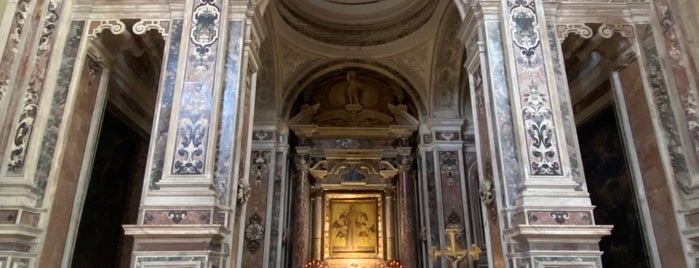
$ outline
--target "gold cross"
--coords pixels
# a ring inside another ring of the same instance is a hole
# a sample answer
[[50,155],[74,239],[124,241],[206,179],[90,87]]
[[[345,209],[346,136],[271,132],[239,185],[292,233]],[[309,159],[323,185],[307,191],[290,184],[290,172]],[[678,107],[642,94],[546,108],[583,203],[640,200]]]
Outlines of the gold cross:
[[453,225],[449,225],[445,230],[450,239],[450,245],[444,250],[438,250],[433,246],[429,253],[430,257],[434,259],[439,256],[444,256],[451,261],[454,267],[458,267],[458,263],[464,259],[466,255],[470,255],[473,261],[477,261],[479,258],[482,252],[480,248],[473,243],[470,248],[465,250],[459,250],[456,241],[456,235],[459,231],[458,227]]

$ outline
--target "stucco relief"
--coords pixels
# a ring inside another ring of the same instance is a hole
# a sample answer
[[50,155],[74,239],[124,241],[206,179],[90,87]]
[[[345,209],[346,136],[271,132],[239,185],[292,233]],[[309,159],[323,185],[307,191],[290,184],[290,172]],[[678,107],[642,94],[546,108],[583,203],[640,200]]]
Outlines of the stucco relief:
[[397,65],[404,66],[412,70],[419,75],[422,81],[428,81],[428,79],[430,67],[429,64],[431,55],[432,47],[431,43],[432,42],[428,41],[417,46],[406,52],[384,58],[387,60]]
[[447,16],[446,20],[441,26],[441,30],[436,43],[437,50],[434,61],[434,69],[432,72],[432,81],[433,93],[432,110],[436,116],[452,118],[458,116],[457,107],[460,71],[462,63],[463,46],[458,36],[459,26],[461,22],[457,11],[452,9]]
[[278,45],[280,80],[281,84],[288,83],[293,73],[294,74],[297,73],[297,68],[305,63],[311,62],[321,57],[303,51],[282,38],[279,38]]

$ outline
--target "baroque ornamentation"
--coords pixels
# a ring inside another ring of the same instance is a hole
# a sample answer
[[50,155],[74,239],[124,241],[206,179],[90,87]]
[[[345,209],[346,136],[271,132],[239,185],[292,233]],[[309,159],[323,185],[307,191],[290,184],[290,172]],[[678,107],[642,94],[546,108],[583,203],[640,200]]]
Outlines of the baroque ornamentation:
[[632,25],[613,25],[603,24],[599,27],[598,31],[600,35],[601,36],[605,38],[610,38],[612,37],[614,33],[619,33],[622,37],[626,38],[630,38],[634,36],[633,27]]
[[458,158],[455,152],[446,152],[442,151],[444,152],[439,152],[440,167],[442,175],[444,176],[443,179],[446,179],[448,186],[454,186],[458,182],[459,178],[459,171]]
[[457,131],[436,131],[435,134],[436,140],[439,141],[452,141],[459,140],[459,132]]
[[536,48],[540,46],[541,40],[538,28],[538,22],[535,7],[535,2],[532,0],[509,0],[507,3],[509,9],[511,22],[513,27],[511,29],[514,43],[520,50],[521,55],[531,64]]
[[9,37],[5,48],[5,52],[0,60],[0,102],[1,104],[5,94],[9,88],[10,72],[11,66],[13,63],[17,52],[17,48],[20,42],[20,38],[24,32],[23,29],[25,25],[31,0],[20,0],[17,4]]
[[250,253],[254,254],[260,247],[260,243],[264,237],[265,229],[262,223],[262,218],[257,213],[253,213],[248,219],[248,223],[245,229],[244,237],[247,244],[247,248]]
[[274,139],[274,131],[257,130],[259,131],[253,131],[253,140],[258,141],[269,141]]
[[183,105],[180,109],[181,118],[178,124],[178,128],[179,140],[177,144],[176,153],[179,157],[175,161],[173,165],[173,174],[204,174],[204,166],[205,150],[204,143],[207,137],[209,125],[210,107],[211,89],[207,83],[191,83],[182,94]]
[[672,58],[676,59],[680,58],[681,54],[680,47],[678,40],[678,35],[675,29],[675,23],[672,16],[672,12],[669,6],[666,2],[662,1],[657,1],[656,4],[658,11],[661,15],[660,22],[663,32],[665,39],[669,41],[668,50],[669,54]]
[[566,24],[564,25],[557,25],[556,29],[560,42],[562,42],[571,34],[576,34],[583,38],[591,38],[593,35],[593,29],[588,26],[584,24]]
[[243,204],[247,202],[249,198],[251,189],[249,183],[241,178],[238,183],[238,187],[236,196],[237,198],[238,204]]
[[685,103],[685,107],[684,111],[688,126],[690,134],[694,142],[694,151],[697,156],[699,156],[699,116],[698,112],[697,101],[695,95],[690,93],[683,103]]
[[456,241],[460,242],[464,240],[465,236],[465,229],[458,214],[456,212],[452,211],[449,215],[447,219],[447,225],[445,229],[454,228],[454,226],[458,230],[455,236]]
[[495,189],[494,191],[493,178],[492,167],[489,161],[484,165],[484,175],[482,179],[479,184],[479,194],[481,202],[485,205],[488,210],[489,217],[494,220],[496,218]]
[[552,211],[554,212],[550,212],[549,216],[550,218],[555,220],[556,223],[561,224],[565,223],[570,217],[570,215],[568,212],[562,211]]
[[555,147],[553,143],[555,133],[552,127],[553,123],[553,111],[546,105],[549,101],[547,95],[536,90],[532,85],[530,91],[524,94],[523,102],[524,106],[522,109],[527,135],[531,141],[529,150],[535,159],[530,163],[535,175],[555,175],[560,174],[560,165],[557,161]]
[[25,90],[24,100],[14,136],[8,149],[11,151],[9,162],[7,168],[8,174],[12,174],[16,175],[21,174],[24,168],[26,155],[31,137],[33,133],[35,120],[37,116],[39,107],[39,102],[43,91],[44,81],[52,45],[55,38],[56,23],[59,21],[59,15],[62,5],[62,0],[51,0],[49,2],[41,31],[41,35],[33,62],[33,67],[27,87]]
[[106,29],[111,31],[115,35],[121,34],[126,30],[126,26],[122,21],[118,20],[100,20],[98,21],[91,21],[89,24],[88,32],[87,36],[92,39],[97,38],[97,35],[102,32]]
[[169,32],[169,28],[170,22],[169,20],[140,20],[133,25],[132,29],[135,34],[140,35],[144,34],[150,30],[156,30],[164,37],[168,36]]
[[[677,122],[674,114],[670,105],[670,99],[665,78],[663,74],[663,68],[659,58],[657,47],[653,43],[647,42],[642,42],[646,61],[647,79],[650,83],[651,88],[653,95],[653,100],[663,127],[666,144],[666,150],[670,157],[670,162],[676,179],[681,190],[688,194],[693,192],[688,186],[690,183],[690,179],[687,161],[686,157],[683,152],[683,146],[679,136]],[[644,37],[652,40],[653,36],[650,26],[645,26]]]
[[199,66],[205,66],[208,70],[208,62],[212,61],[208,57],[214,57],[211,50],[211,46],[219,39],[219,29],[220,11],[218,6],[214,5],[217,0],[200,0],[200,4],[194,8],[192,15],[192,25],[190,33],[190,39],[192,43],[196,45],[195,50],[196,54],[193,54],[197,61]]
[[269,161],[269,151],[253,151],[251,152],[253,163],[251,166],[251,170],[252,174],[256,181],[256,184],[259,185],[263,179],[268,178],[269,173],[269,169],[268,165]]
[[187,211],[181,210],[173,210],[168,212],[167,217],[171,220],[176,224],[180,223],[183,219],[187,218],[188,215]]

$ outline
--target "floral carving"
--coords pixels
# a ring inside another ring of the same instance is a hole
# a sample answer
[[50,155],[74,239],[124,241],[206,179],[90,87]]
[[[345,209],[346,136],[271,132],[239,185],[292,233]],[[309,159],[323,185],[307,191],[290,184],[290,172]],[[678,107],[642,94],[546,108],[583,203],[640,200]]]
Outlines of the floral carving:
[[553,175],[561,174],[560,165],[557,161],[555,148],[552,143],[555,134],[552,127],[553,123],[553,111],[546,105],[548,101],[546,94],[537,91],[535,87],[531,86],[529,92],[524,94],[523,100],[525,105],[522,110],[527,135],[531,141],[530,148],[531,155],[536,158],[531,162],[531,166],[535,175]]

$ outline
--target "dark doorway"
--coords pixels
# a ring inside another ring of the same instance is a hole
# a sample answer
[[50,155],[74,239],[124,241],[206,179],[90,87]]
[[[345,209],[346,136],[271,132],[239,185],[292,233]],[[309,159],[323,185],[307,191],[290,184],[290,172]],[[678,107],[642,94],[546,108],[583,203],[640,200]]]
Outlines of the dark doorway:
[[107,111],[104,116],[93,164],[92,172],[82,213],[72,261],[72,267],[129,267],[130,256],[133,240],[125,236],[121,227],[122,224],[135,224],[139,205],[148,144],[148,138],[140,135],[111,113]]
[[650,267],[649,259],[645,246],[645,241],[640,220],[640,216],[634,191],[634,184],[629,167],[619,129],[615,112],[612,106],[608,106],[577,129],[581,152],[588,189],[592,202],[596,207],[594,213],[596,224],[605,225],[613,225],[612,234],[603,238],[600,243],[600,248],[603,252],[602,261],[604,267]]

